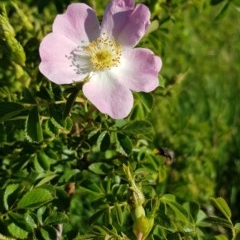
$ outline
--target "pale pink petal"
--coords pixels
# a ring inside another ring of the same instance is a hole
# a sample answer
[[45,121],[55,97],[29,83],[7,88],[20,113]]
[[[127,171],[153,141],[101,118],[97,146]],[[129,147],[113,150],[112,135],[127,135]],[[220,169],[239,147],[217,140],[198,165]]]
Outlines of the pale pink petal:
[[39,51],[41,59],[41,62],[39,68],[41,73],[45,76],[50,80],[58,84],[68,84],[77,81],[81,80],[86,77],[86,73],[84,74],[80,74],[76,73],[75,68],[71,66],[72,62],[68,57],[70,53],[77,45],[67,38],[61,35],[55,33],[51,33],[45,36],[40,45]]
[[142,4],[138,4],[134,9],[134,1],[130,0],[113,0],[107,7],[104,15],[102,24],[101,29],[102,27],[102,32],[106,32],[108,35],[113,36],[118,43],[124,46],[133,47],[138,43],[145,33],[150,23],[150,12],[148,8]]
[[131,90],[139,92],[139,91],[148,92],[153,91],[159,84],[158,78],[158,74],[161,68],[162,64],[161,59],[148,49],[140,48],[135,48],[133,49],[125,49],[121,59],[121,63],[118,68],[113,69],[114,73],[117,74],[122,84],[126,86]]
[[101,26],[102,30],[110,34],[115,33],[119,33],[123,27],[126,23],[130,15],[134,8],[134,0],[128,0],[130,1],[124,0],[113,0],[112,2],[107,5],[103,18]]
[[88,83],[83,84],[83,91],[84,95],[88,98],[97,109],[103,113],[107,114],[111,117],[115,119],[122,119],[126,117],[130,112],[133,106],[133,97],[131,91],[126,87],[119,82],[118,77],[111,73],[111,71],[106,72],[102,72],[93,76]]
[[99,36],[100,29],[98,20],[95,12],[92,8],[87,5],[83,3],[74,3],[69,5],[65,13],[58,15],[57,16],[54,21],[53,26],[53,32],[55,32],[63,35],[70,39],[74,42],[78,44],[79,44],[83,41],[87,41],[88,42],[93,40]]

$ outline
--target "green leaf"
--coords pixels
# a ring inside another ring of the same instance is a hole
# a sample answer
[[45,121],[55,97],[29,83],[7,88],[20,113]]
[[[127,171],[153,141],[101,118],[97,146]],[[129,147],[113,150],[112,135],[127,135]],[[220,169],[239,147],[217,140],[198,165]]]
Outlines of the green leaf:
[[108,164],[100,162],[95,163],[89,165],[89,170],[97,174],[102,175],[102,174],[104,175],[108,173],[108,172],[112,170],[112,167]]
[[95,129],[91,131],[90,131],[88,135],[89,144],[94,145],[96,143],[99,136],[99,129]]
[[84,240],[97,239],[96,237],[98,237],[94,234],[86,234],[84,235],[78,236],[78,237],[74,239],[76,240]]
[[184,207],[178,203],[177,203],[174,195],[168,194],[166,194],[161,197],[161,202],[162,202],[168,206],[174,213],[176,217],[177,217],[184,222],[188,222],[188,213]]
[[151,93],[147,93],[139,92],[134,94],[136,97],[136,103],[131,114],[131,119],[145,119],[147,114],[149,113],[152,108],[153,104],[153,97]]
[[240,0],[232,0],[231,3],[238,7],[240,7]]
[[59,128],[55,126],[55,125],[52,120],[53,119],[47,119],[44,125],[44,129],[47,134],[53,137],[57,135],[58,135],[59,131]]
[[15,225],[28,232],[32,232],[34,226],[30,225],[29,222],[26,221],[26,217],[25,215],[21,215],[16,213],[11,212],[13,213],[9,213],[8,215],[10,219]]
[[45,207],[47,206],[41,206],[43,207],[38,208],[36,216],[38,221],[42,226],[43,223],[43,216],[45,213],[47,208]]
[[[96,209],[101,208],[99,209],[104,209],[105,212],[109,207],[109,205],[105,203],[105,196],[103,195],[98,195],[96,199],[97,200],[92,201],[91,203],[92,207]],[[102,189],[102,193],[105,194],[106,194],[106,190],[105,192],[106,189]],[[105,216],[105,213],[104,214]]]
[[224,16],[224,15],[229,7],[230,5],[230,1],[226,1],[223,6],[223,8],[222,6],[219,12],[218,12],[215,18],[217,20]]
[[34,208],[39,207],[44,204],[52,200],[53,198],[51,194],[48,190],[39,188],[34,188],[36,189],[33,189],[28,192],[22,197],[18,203],[17,207],[20,208]]
[[104,220],[105,224],[111,225],[112,226],[113,225],[113,221],[112,214],[110,206],[109,206],[105,209],[104,216]]
[[[155,171],[160,171],[160,169],[158,165],[157,166],[153,158],[150,157],[146,160],[148,161],[143,161],[142,165],[143,167],[143,169],[140,169],[142,171],[144,169],[146,171],[153,174],[157,172]],[[163,171],[164,173],[164,170]]]
[[5,7],[3,4],[1,11],[2,9],[2,14],[0,14],[0,22],[1,34],[5,35],[4,36],[4,39],[7,45],[7,48],[10,59],[23,66],[25,65],[26,57],[24,50],[22,46],[17,40],[15,37],[16,34],[13,27],[11,25],[9,21]]
[[117,221],[121,227],[122,223],[123,225],[123,214],[121,206],[117,203],[116,202],[114,210],[115,208],[116,211]]
[[2,123],[0,123],[0,142],[2,143],[6,141],[7,141],[7,131],[6,126]]
[[211,0],[210,3],[212,5],[216,5],[226,0]]
[[63,119],[67,119],[66,118],[69,114],[74,103],[79,93],[80,89],[81,88],[74,88],[72,93],[68,96],[65,107],[63,115]]
[[70,117],[66,117],[65,121],[64,119],[64,123],[65,133],[66,131],[69,132],[71,131],[73,126],[73,122],[71,118]]
[[235,228],[237,233],[240,233],[240,223],[236,223],[234,227]]
[[46,226],[42,228],[41,227],[40,231],[43,238],[43,239],[47,240],[52,239],[57,239],[56,232],[56,230],[50,226]]
[[39,114],[38,107],[33,107],[29,114],[28,119],[27,117],[25,129],[26,135],[30,141],[36,142],[40,142],[43,140],[43,136],[40,119]]
[[205,217],[206,219],[207,217],[206,213],[201,210],[199,210],[199,213],[198,211],[196,222],[197,226],[202,227],[210,226],[209,225],[209,223],[205,223],[204,221]]
[[173,202],[169,201],[171,202],[166,202],[166,203],[172,210],[175,214],[177,218],[178,218],[182,221],[184,222],[188,222],[188,214],[186,210],[178,203],[177,202]]
[[141,100],[142,103],[147,111],[150,111],[152,109],[153,103],[153,98],[152,94],[148,93],[140,92],[139,91],[138,96]]
[[224,227],[231,228],[229,229],[233,228],[233,227],[232,223],[228,220],[218,217],[213,216],[211,217],[207,217],[204,221],[204,222],[211,223],[213,225],[219,225]]
[[84,179],[86,180],[82,181],[81,186],[81,190],[86,192],[90,192],[92,194],[97,195],[101,195],[103,194],[103,190],[100,185],[96,183],[92,183],[89,179]]
[[55,101],[59,101],[63,100],[63,96],[61,88],[61,86],[54,83],[52,83],[51,86],[51,88],[53,95]]
[[117,151],[126,156],[128,156],[132,151],[132,143],[130,139],[127,135],[121,133],[117,133]]
[[55,212],[51,214],[46,220],[46,224],[53,225],[61,223],[65,223],[69,221],[69,217],[64,213],[59,212]]
[[27,232],[21,228],[16,225],[17,224],[12,223],[10,224],[9,224],[7,228],[8,228],[8,230],[11,234],[13,236],[17,238],[18,239],[27,239],[28,233],[29,232]]
[[212,203],[216,206],[219,211],[228,219],[232,218],[231,217],[231,211],[225,200],[223,198],[219,197],[220,198],[211,198]]
[[66,169],[58,181],[60,183],[64,183],[64,184],[69,182],[74,179],[76,179],[76,175],[80,173],[80,170],[78,169]]
[[[37,228],[37,225],[34,220],[28,212],[24,214],[24,218],[26,222],[32,229]],[[37,221],[36,217],[35,220]]]
[[232,0],[231,3],[234,8],[238,11],[240,11],[240,0]]
[[30,19],[30,14],[29,16],[28,12],[24,12],[24,10],[15,3],[13,2],[11,2],[12,5],[16,11],[20,21],[21,21],[22,25],[24,25],[25,28],[29,31],[33,30],[33,24],[31,20]]
[[41,86],[40,89],[36,94],[36,96],[40,98],[45,100],[50,101],[52,100],[52,95],[50,91],[45,87]]
[[135,120],[137,121],[133,121],[125,125],[124,126],[121,130],[122,131],[127,134],[136,135],[134,136],[141,135],[146,135],[153,134],[154,131],[153,128],[152,124],[150,122],[142,120]]
[[51,120],[52,122],[55,126],[56,127],[61,129],[64,128],[63,112],[64,110],[62,105],[58,104],[50,104],[49,108]]
[[159,87],[164,88],[165,88],[165,84],[166,80],[164,79],[162,75],[159,75]]
[[192,221],[193,219],[195,223],[197,220],[198,215],[200,208],[199,204],[195,202],[189,202],[187,203],[186,203],[183,205],[186,210],[191,214],[192,218]]
[[14,38],[16,34],[13,27],[11,25],[8,18],[7,13],[5,6],[6,5],[2,5],[1,8],[1,13],[3,14],[0,14],[0,25],[1,27],[5,38]]
[[140,105],[136,104],[136,105],[133,109],[131,113],[131,119],[144,119],[145,113]]
[[50,173],[50,175],[46,175],[46,177],[45,177],[38,182],[36,186],[36,187],[40,187],[40,186],[45,184],[46,183],[50,182],[50,181],[58,176],[57,174]]
[[40,165],[37,155],[35,155],[33,159],[33,162],[34,170],[39,173],[43,173],[45,171],[44,168]]
[[109,149],[110,143],[110,136],[108,132],[107,131],[103,131],[99,136],[97,140],[97,144],[100,150],[101,151],[105,151]]
[[23,97],[22,102],[27,103],[33,104],[37,104],[36,100],[28,88],[24,88],[23,91]]
[[215,236],[215,239],[218,240],[228,240],[228,238],[224,235],[223,234]]
[[0,122],[8,120],[10,120],[14,117],[27,110],[20,104],[12,102],[1,102],[0,105]]
[[103,217],[104,213],[105,213],[105,209],[99,209],[101,210],[96,210],[96,212],[91,216],[89,220],[90,222],[94,222],[95,221],[101,217]]
[[146,34],[145,32],[145,36],[150,33],[158,29],[159,27],[159,21],[157,20],[153,20],[150,25],[149,28],[148,27]]
[[161,196],[161,200],[165,202],[169,202],[169,201],[173,202],[176,201],[176,197],[174,195],[170,194],[163,194],[165,195]]
[[49,170],[50,162],[51,160],[50,159],[43,151],[39,151],[37,154],[37,159],[41,167],[45,170]]
[[108,234],[112,236],[116,236],[116,231],[113,227],[111,230],[104,226],[95,225],[91,228],[93,228],[94,231],[95,229],[94,233],[96,231],[100,233],[104,236],[106,236]]
[[174,232],[176,233],[169,234],[167,238],[167,240],[182,240],[183,238],[182,239],[182,234],[178,232]]
[[19,185],[20,184],[11,184],[7,186],[5,191],[4,194],[3,200],[5,209],[8,210],[9,210],[8,201],[8,197],[18,189]]

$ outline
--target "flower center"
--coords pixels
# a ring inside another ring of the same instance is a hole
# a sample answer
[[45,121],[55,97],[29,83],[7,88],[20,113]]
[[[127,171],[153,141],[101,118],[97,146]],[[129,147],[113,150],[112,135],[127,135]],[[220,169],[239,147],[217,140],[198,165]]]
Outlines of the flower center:
[[115,40],[110,38],[104,34],[102,36],[91,42],[88,46],[84,47],[84,50],[88,53],[94,71],[99,71],[112,68],[113,67],[117,67],[120,62],[121,55],[122,51],[121,45],[118,44]]
[[102,71],[104,70],[108,70],[119,65],[122,52],[122,48],[120,44],[119,44],[113,39],[109,37],[104,33],[102,33],[102,36],[91,42],[87,46],[84,42],[80,45],[71,51],[69,55],[64,55],[71,63],[70,67],[72,67],[74,71],[78,74],[88,74],[92,72]]

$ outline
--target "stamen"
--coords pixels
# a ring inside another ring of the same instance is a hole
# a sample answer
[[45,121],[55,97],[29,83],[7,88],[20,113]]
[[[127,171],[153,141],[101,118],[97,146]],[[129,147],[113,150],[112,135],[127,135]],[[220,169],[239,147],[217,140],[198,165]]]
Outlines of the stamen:
[[122,52],[121,46],[113,39],[107,36],[103,32],[102,36],[93,41],[87,45],[83,44],[74,49],[70,54],[70,56],[66,56],[71,62],[70,66],[74,68],[74,70],[77,74],[88,73],[99,71],[108,70],[119,65]]
[[87,46],[86,45],[85,50],[89,53],[91,64],[92,62],[93,68],[96,72],[97,71],[109,69],[113,67],[117,67],[120,62],[121,54],[122,51],[121,46],[115,40],[110,38],[103,33],[102,37],[100,37],[93,41]]
[[74,71],[78,74],[83,74],[91,72],[91,68],[92,68],[90,61],[89,63],[89,58],[88,54],[85,53],[84,47],[80,46],[78,46],[78,47],[71,51],[70,56],[65,56],[71,61],[71,65],[70,66],[74,68]]

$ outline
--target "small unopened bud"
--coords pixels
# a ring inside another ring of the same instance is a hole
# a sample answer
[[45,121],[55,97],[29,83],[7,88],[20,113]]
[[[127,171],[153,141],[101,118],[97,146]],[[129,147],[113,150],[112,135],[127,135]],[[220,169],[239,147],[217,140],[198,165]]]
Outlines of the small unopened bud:
[[138,218],[134,221],[133,228],[133,232],[138,240],[145,240],[149,234],[152,228],[154,223],[154,219],[152,218],[148,218],[144,216]]
[[133,220],[134,221],[139,218],[144,217],[145,217],[145,211],[142,205],[141,205],[137,207],[132,209],[131,211],[131,215]]

